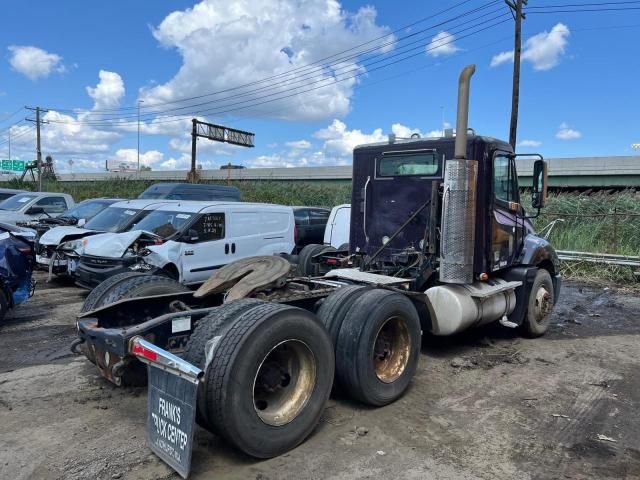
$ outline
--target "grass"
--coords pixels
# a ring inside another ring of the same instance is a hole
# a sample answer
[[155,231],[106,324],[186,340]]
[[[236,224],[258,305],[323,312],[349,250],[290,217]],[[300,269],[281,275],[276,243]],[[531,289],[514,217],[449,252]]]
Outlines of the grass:
[[[631,191],[612,194],[599,193],[588,195],[573,193],[551,193],[546,207],[534,221],[537,231],[559,217],[565,221],[556,225],[549,238],[555,249],[633,255],[640,255],[640,197]],[[330,207],[338,204],[349,203],[351,198],[351,185],[349,181],[260,181],[232,181],[231,185],[238,186],[244,201],[275,203],[287,205],[308,205]],[[77,201],[100,196],[134,198],[154,182],[118,179],[104,181],[84,182],[64,182],[48,181],[42,186],[45,191],[63,191],[72,195]],[[625,283],[637,281],[633,268],[574,262],[565,262],[563,266],[564,274],[570,278],[585,278],[618,283]],[[36,186],[33,182],[21,182],[15,179],[6,183],[7,187],[34,190]],[[530,199],[524,194],[522,201],[525,207],[530,204]]]
[[[331,207],[338,204],[350,203],[351,198],[351,185],[349,181],[324,181],[302,182],[259,180],[243,180],[241,181],[231,181],[230,185],[237,186],[241,192],[241,197],[244,201],[274,203],[286,205],[302,205]],[[85,199],[99,197],[134,198],[157,181],[142,180],[112,179],[103,181],[75,182],[67,182],[47,181],[43,183],[43,190],[53,192],[64,192],[72,195],[77,202]],[[6,188],[15,188],[29,190],[35,190],[38,186],[32,182],[20,182],[17,178],[5,183]]]

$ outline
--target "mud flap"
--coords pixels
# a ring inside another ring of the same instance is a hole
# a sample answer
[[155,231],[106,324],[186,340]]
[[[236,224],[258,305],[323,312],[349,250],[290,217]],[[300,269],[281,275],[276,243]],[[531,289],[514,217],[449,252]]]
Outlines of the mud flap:
[[148,377],[149,381],[148,390],[147,439],[149,446],[153,452],[185,479],[190,473],[198,384],[157,367],[149,363],[148,368]]

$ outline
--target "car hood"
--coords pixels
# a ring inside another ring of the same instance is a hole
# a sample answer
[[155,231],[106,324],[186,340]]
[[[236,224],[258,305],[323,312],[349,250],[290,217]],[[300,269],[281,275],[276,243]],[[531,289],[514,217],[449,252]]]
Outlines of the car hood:
[[135,230],[133,231],[118,233],[105,233],[92,236],[84,240],[83,254],[95,256],[114,258],[122,257],[128,248],[137,240],[142,237],[146,237],[150,240],[160,237],[152,233],[141,230]]
[[94,234],[95,231],[73,226],[60,226],[51,229],[44,233],[39,239],[39,243],[43,245],[59,245],[65,239],[70,236],[76,238],[88,235]]

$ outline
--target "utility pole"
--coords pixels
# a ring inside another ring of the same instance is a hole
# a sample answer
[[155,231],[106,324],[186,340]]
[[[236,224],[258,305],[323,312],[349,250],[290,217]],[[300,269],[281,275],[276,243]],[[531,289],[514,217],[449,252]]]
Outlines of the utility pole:
[[8,132],[8,151],[9,149],[8,155],[8,159],[11,160],[11,127],[9,127]]
[[41,124],[46,122],[41,121],[40,116],[41,112],[48,112],[48,110],[44,110],[39,107],[24,107],[29,110],[35,111],[36,115],[35,120],[26,118],[27,121],[35,122],[36,126],[36,147],[38,179],[38,191],[42,191],[42,164],[41,143],[41,139],[40,128]]
[[517,140],[517,126],[518,120],[519,98],[520,71],[521,55],[521,27],[522,21],[525,17],[522,6],[527,4],[527,0],[515,0],[515,4],[512,0],[505,0],[505,2],[513,12],[515,23],[514,48],[514,60],[511,115],[509,135],[509,142],[515,152]]
[[140,173],[140,104],[145,102],[142,100],[138,100],[137,107],[137,167],[138,177]]

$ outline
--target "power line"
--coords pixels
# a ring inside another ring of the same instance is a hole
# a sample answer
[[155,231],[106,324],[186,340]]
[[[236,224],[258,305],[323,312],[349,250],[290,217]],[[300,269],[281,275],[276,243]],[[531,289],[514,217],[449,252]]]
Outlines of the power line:
[[0,119],[0,123],[2,123],[9,119],[13,117],[17,114],[24,110],[24,107],[21,107],[15,111],[7,116],[3,117],[5,118]]
[[542,9],[553,8],[576,7],[589,7],[598,6],[615,5],[632,4],[636,4],[640,3],[640,0],[630,0],[626,1],[607,2],[589,3],[579,3],[567,4],[545,5],[529,6],[528,9]]
[[[378,70],[423,54],[423,49],[427,45],[423,43],[418,46],[404,50],[375,61],[364,62],[361,66],[354,67],[340,74],[343,75],[355,71],[354,75],[338,78],[325,76],[308,84],[291,88],[295,90],[319,83],[326,83],[315,88],[310,88],[270,100],[274,101],[332,85]],[[486,21],[451,33],[448,41],[437,42],[434,46],[426,48],[426,52],[444,47],[458,40],[465,38],[503,23],[506,19],[487,25]],[[99,126],[123,126],[134,122],[126,120],[135,116],[125,116],[125,117],[100,120],[75,120],[71,122],[49,119],[53,123],[69,123]],[[172,115],[162,115],[169,112],[183,109],[188,107],[183,107],[178,109],[169,110],[152,114],[146,114],[145,120],[162,117],[164,119],[176,117],[182,117],[178,121],[182,120],[186,115],[203,114],[210,110],[204,109]],[[221,105],[217,108],[226,108],[249,103],[245,108],[270,102],[255,102],[262,99],[280,95],[281,91],[255,97],[248,100]],[[485,27],[454,39],[454,35],[476,28],[481,25]],[[495,21],[509,15],[505,13],[494,17],[488,21]],[[362,66],[367,67],[382,63],[380,66],[362,71]],[[188,108],[210,104],[215,102],[204,102],[201,104],[189,106]],[[400,56],[416,50],[420,52],[402,57]],[[234,108],[219,113],[238,110]],[[167,123],[166,119],[155,123]],[[226,102],[230,97],[217,102]],[[237,96],[247,96],[247,92],[243,94]],[[395,58],[399,59],[392,61],[388,61]],[[282,85],[289,87],[291,85]]]
[[[35,131],[35,126],[34,128],[33,126],[28,129],[23,131],[22,132],[11,137],[11,142],[16,142],[14,141],[22,137],[31,132]],[[4,140],[0,142],[0,146],[8,143],[10,142],[8,140]]]
[[631,11],[640,10],[640,7],[625,7],[623,8],[605,8],[589,9],[583,8],[579,9],[557,10],[551,10],[547,11],[537,10],[532,11],[527,8],[525,13],[536,14],[542,14],[565,13],[575,13],[594,12],[617,11]]

